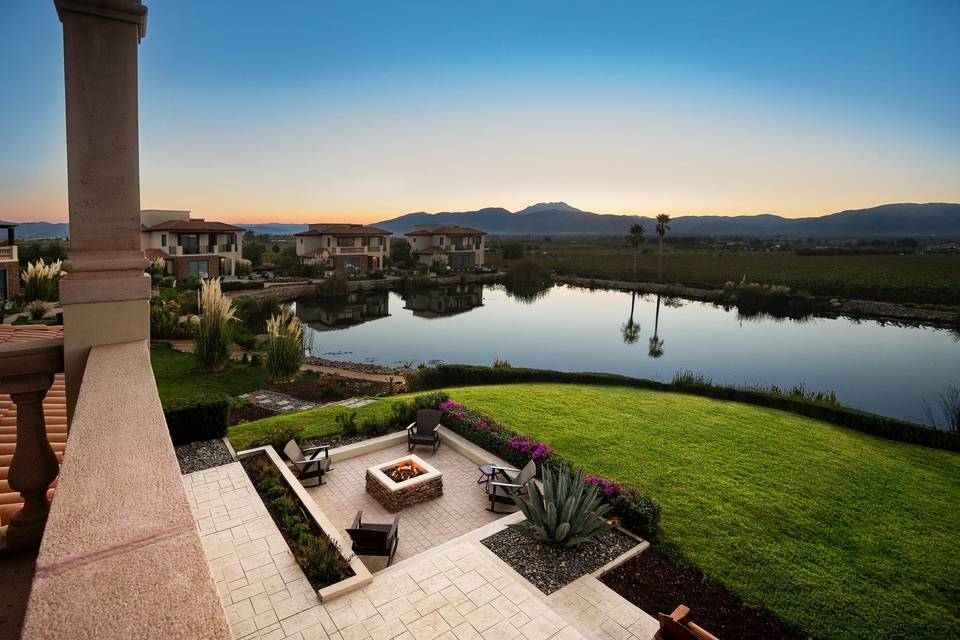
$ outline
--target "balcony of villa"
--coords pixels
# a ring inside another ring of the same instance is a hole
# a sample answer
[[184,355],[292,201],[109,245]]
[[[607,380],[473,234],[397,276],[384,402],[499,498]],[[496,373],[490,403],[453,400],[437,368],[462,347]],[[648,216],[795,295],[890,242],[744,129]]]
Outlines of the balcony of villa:
[[237,251],[236,245],[222,244],[212,244],[208,245],[191,245],[169,246],[164,248],[171,257],[194,255],[216,255],[233,253]]
[[385,254],[386,248],[385,246],[374,246],[339,246],[331,248],[332,255],[364,255],[381,256]]
[[18,247],[15,245],[4,245],[0,247],[0,261],[18,261]]

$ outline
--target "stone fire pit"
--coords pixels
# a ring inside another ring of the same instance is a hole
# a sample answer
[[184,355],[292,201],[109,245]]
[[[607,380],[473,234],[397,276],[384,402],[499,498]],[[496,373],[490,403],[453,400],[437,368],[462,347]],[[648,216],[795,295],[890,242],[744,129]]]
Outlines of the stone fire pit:
[[395,513],[406,507],[441,496],[443,492],[441,473],[416,455],[409,454],[397,459],[368,468],[366,472],[366,491],[390,512]]

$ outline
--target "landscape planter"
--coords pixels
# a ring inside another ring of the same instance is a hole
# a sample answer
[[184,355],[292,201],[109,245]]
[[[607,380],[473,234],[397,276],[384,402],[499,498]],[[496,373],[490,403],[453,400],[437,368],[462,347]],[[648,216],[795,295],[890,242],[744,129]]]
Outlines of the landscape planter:
[[337,546],[342,556],[348,563],[353,575],[317,590],[318,597],[323,602],[363,587],[372,582],[372,575],[357,555],[352,553],[349,541],[345,540],[338,530],[318,506],[280,457],[271,445],[241,451],[237,455],[240,460],[259,455],[266,455],[270,461],[279,471],[285,483],[295,496],[298,503],[309,522],[318,529]]

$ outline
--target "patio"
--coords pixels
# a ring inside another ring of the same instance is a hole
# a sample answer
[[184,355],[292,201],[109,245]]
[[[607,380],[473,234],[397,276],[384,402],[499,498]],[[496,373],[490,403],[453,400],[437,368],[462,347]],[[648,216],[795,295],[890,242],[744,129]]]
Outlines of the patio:
[[[407,507],[400,511],[400,541],[394,562],[401,561],[479,528],[500,518],[511,509],[503,505],[498,506],[505,513],[497,514],[487,511],[488,502],[483,485],[477,483],[479,476],[478,465],[445,443],[434,453],[427,447],[418,447],[414,453],[443,474],[443,495],[428,501]],[[332,472],[324,476],[325,484],[317,487],[307,486],[309,495],[340,531],[346,530],[351,524],[357,511],[362,509],[365,522],[391,522],[395,515],[388,512],[365,488],[365,474],[369,467],[404,456],[408,451],[404,439],[381,449],[346,459],[334,460]],[[363,557],[364,564],[373,572],[385,567],[386,558]]]

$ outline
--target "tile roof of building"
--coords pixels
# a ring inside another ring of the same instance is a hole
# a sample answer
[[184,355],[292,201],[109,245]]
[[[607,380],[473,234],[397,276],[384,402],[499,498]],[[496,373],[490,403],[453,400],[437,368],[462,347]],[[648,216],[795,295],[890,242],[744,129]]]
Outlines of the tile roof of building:
[[[8,477],[9,469],[16,446],[16,430],[17,408],[8,394],[0,394],[0,525],[7,525],[12,514],[22,505],[21,495],[9,486]],[[54,381],[43,403],[43,411],[48,439],[59,461],[61,461],[67,438],[66,392],[63,373],[55,375]],[[0,325],[0,344],[57,338],[63,338],[63,326],[27,325]],[[53,484],[48,492],[48,498],[53,496]]]
[[294,234],[296,236],[308,236],[331,235],[335,236],[376,235],[391,235],[390,231],[371,226],[356,224],[333,224],[316,229],[309,229],[305,231]]
[[244,229],[225,223],[214,221],[206,221],[201,219],[187,220],[179,220],[171,219],[144,229],[147,231],[212,231],[235,232],[243,232]]
[[453,225],[445,225],[427,229],[416,229],[405,234],[408,236],[431,235],[487,235],[486,232],[478,229]]
[[166,252],[161,249],[149,249],[145,249],[144,252],[146,259],[153,259],[160,258],[169,259],[170,255]]
[[422,249],[416,249],[414,253],[421,254],[431,254],[446,253],[446,249],[436,245],[432,245]]

